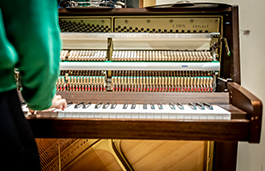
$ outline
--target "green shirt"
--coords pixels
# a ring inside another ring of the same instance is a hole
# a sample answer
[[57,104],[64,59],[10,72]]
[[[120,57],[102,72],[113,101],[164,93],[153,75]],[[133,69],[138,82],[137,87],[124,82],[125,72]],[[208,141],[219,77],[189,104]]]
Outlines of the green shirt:
[[41,110],[49,108],[51,106],[53,97],[56,92],[55,83],[58,78],[59,72],[60,50],[61,46],[60,33],[58,22],[58,15],[57,4],[55,0],[5,0],[0,0],[0,92],[5,92],[16,88],[16,83],[14,77],[14,68],[18,68],[20,72],[22,87],[22,95],[30,108],[36,110]]

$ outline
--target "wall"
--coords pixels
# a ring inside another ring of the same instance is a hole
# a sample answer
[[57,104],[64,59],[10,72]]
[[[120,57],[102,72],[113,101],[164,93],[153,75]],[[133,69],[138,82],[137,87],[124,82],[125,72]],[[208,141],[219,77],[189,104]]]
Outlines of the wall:
[[[265,9],[264,11],[265,1],[263,0],[228,0],[218,1],[214,0],[210,1],[200,1],[192,0],[192,2],[212,2],[227,3],[239,6],[240,42],[241,64],[241,85],[260,98],[265,106],[265,58],[264,52],[265,48]],[[237,171],[265,171],[265,107],[263,107],[263,126],[261,136],[261,140],[260,144],[249,144],[245,142],[240,142],[238,150]],[[174,3],[177,1],[171,0],[155,0],[157,5],[163,4]]]

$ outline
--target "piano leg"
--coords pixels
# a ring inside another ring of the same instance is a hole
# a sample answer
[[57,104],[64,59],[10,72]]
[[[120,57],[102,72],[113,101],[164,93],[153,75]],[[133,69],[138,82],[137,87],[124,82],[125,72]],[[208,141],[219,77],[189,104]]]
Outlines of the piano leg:
[[238,143],[237,141],[235,142],[215,142],[214,151],[214,152],[213,171],[236,171],[237,153],[237,149]]

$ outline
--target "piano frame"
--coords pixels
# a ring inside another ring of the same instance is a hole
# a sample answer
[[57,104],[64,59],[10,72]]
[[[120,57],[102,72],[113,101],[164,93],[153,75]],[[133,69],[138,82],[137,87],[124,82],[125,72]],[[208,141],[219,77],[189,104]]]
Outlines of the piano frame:
[[160,102],[164,103],[173,102],[194,102],[201,101],[219,105],[232,113],[232,120],[215,121],[213,120],[196,120],[168,120],[114,119],[79,119],[39,118],[37,114],[27,118],[34,135],[37,138],[95,138],[118,139],[141,139],[164,140],[198,140],[215,141],[214,152],[213,171],[231,171],[236,170],[237,146],[238,141],[247,141],[250,143],[259,143],[260,139],[262,112],[262,102],[247,90],[240,85],[240,68],[239,43],[238,6],[232,6],[218,3],[217,7],[212,8],[200,7],[188,8],[190,7],[160,8],[124,9],[111,9],[105,10],[99,9],[85,10],[75,9],[69,10],[63,9],[59,11],[60,16],[72,16],[111,15],[117,16],[120,15],[177,15],[181,14],[196,15],[224,15],[224,22],[232,23],[224,26],[224,36],[228,41],[232,56],[230,57],[223,53],[223,57],[221,63],[222,70],[219,76],[224,79],[217,79],[217,93],[169,93],[151,92],[147,93],[139,92],[135,93],[115,92],[58,92],[62,97],[74,102],[113,102],[122,103],[126,102],[147,103],[152,102],[156,103]]

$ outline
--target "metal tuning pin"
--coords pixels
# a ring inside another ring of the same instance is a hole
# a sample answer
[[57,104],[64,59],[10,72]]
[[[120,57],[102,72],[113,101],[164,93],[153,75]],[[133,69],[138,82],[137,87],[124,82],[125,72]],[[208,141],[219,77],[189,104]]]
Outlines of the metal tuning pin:
[[135,109],[136,108],[136,104],[134,102],[131,107],[131,109]]
[[159,110],[163,110],[163,105],[160,103],[158,103],[158,106]]
[[205,108],[203,104],[198,102],[197,101],[196,106],[198,106],[201,110],[205,110]]
[[177,105],[180,110],[184,110],[184,106],[179,102],[178,101]]
[[83,109],[84,109],[88,108],[91,104],[91,102],[88,103],[83,105]]
[[84,102],[82,102],[78,104],[75,104],[74,108],[76,109],[81,107],[82,105],[83,107]]
[[197,110],[196,105],[194,103],[190,102],[189,102],[188,106],[193,110]]
[[99,109],[101,107],[102,103],[101,101],[100,104],[99,102],[96,106],[95,104],[95,109]]
[[172,110],[176,110],[175,106],[173,102],[170,102],[169,105]]
[[103,105],[103,109],[109,108],[107,107],[111,104],[109,102]]
[[213,106],[210,104],[206,102],[202,103],[210,110],[213,110]]
[[145,102],[143,105],[143,109],[147,109],[147,104]]
[[155,106],[152,102],[151,107],[151,109],[154,110],[155,108]]
[[124,104],[122,109],[127,109],[128,105],[128,103],[126,103]]
[[115,103],[111,105],[111,109],[115,109],[115,108],[117,105],[117,103]]

